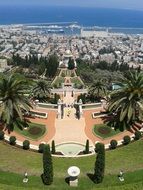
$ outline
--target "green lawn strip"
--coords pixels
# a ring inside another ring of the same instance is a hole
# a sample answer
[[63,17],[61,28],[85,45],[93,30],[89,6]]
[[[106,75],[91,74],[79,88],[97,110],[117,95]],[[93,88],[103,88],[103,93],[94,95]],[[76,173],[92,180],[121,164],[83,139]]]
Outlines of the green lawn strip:
[[[30,139],[37,140],[43,136],[46,132],[46,128],[45,125],[40,124],[36,123],[28,123],[29,127],[25,130],[26,129],[21,130],[17,127],[15,127],[15,131],[23,136],[24,136]],[[38,133],[40,134],[34,134],[36,135],[29,133],[30,128],[32,128],[33,127],[37,127],[41,129],[42,130]]]
[[[100,124],[98,125],[94,125],[93,129],[93,133],[98,136],[104,139],[110,137],[117,135],[118,133],[122,133],[118,130],[116,130],[116,131],[110,127],[105,124]],[[106,134],[99,132],[99,129],[102,128],[103,127],[108,128],[106,129],[110,131],[110,132]]]
[[[143,176],[143,170],[139,170],[131,173],[125,173],[124,176],[125,180],[124,182],[120,182],[117,176],[118,175],[108,175],[104,177],[103,183],[99,184],[94,184],[86,174],[84,175],[86,176],[79,176],[79,185],[77,189],[81,190],[84,189],[94,189],[92,188],[99,189],[114,188],[114,186],[119,188],[120,187],[124,187],[124,185],[130,184],[130,185],[135,183],[137,184],[141,182],[142,182]],[[43,185],[40,175],[38,176],[28,176],[29,182],[28,180],[28,184],[23,184],[22,179],[23,181],[23,173],[21,174],[22,175],[13,173],[5,172],[0,171],[0,183],[3,184],[10,185],[14,186],[18,188],[24,187],[26,190],[27,188],[29,189],[33,188],[38,189],[46,189],[47,187]],[[65,179],[68,176],[65,171],[65,178],[60,177],[54,177],[54,181],[52,185],[50,186],[48,186],[48,189],[61,189],[59,190],[67,189],[71,189],[65,181]]]
[[[21,173],[26,170],[29,174],[34,175],[40,175],[42,170],[42,154],[24,150],[10,145],[2,141],[1,143],[0,141],[0,148],[1,152],[0,157],[0,170],[9,171],[16,173]],[[140,140],[135,142],[128,144],[130,145],[120,147],[114,150],[108,151],[106,151],[106,166],[105,171],[106,175],[109,174],[109,175],[118,174],[121,169],[125,172],[138,170],[143,169],[143,140]],[[85,176],[86,173],[92,173],[95,161],[95,157],[93,154],[93,156],[78,158],[59,158],[53,157],[53,160],[55,177],[61,177],[63,178],[66,174],[68,167],[74,165],[79,167],[81,171],[80,177],[81,176]]]
[[[88,188],[88,190],[97,190],[95,189],[102,190],[143,190],[143,182],[137,182],[139,183],[125,184],[127,185],[118,186],[114,186],[114,188],[112,187],[96,188],[93,184],[93,187],[92,188]],[[0,189],[3,190],[10,190],[8,189],[15,190],[26,190],[24,189],[33,190],[39,190],[39,188],[31,187],[25,185],[24,187],[18,187],[18,188],[14,186],[10,185],[2,184],[0,184]],[[40,189],[44,190],[48,189],[57,190],[62,190],[73,189],[73,187],[70,188],[69,186],[63,187],[61,188],[63,189],[51,186],[50,187],[45,186]],[[84,188],[76,187],[77,190],[82,190],[86,188],[82,187]]]

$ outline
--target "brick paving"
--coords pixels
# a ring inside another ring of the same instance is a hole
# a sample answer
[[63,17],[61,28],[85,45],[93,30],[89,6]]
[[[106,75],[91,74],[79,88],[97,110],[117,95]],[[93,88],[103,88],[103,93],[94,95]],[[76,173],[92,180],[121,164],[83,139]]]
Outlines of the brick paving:
[[[104,121],[100,118],[94,119],[92,118],[92,114],[93,112],[102,111],[102,108],[89,110],[84,110],[83,112],[83,116],[79,121],[75,116],[75,109],[73,108],[65,108],[65,114],[63,119],[56,119],[57,111],[58,110],[49,110],[41,108],[36,108],[37,111],[39,111],[48,113],[48,118],[46,119],[34,118],[35,119],[30,118],[29,120],[34,123],[45,124],[47,129],[47,133],[40,139],[36,141],[30,139],[30,143],[34,145],[38,145],[42,142],[49,143],[53,140],[55,140],[55,143],[58,144],[66,142],[75,142],[85,144],[86,140],[89,139],[90,141],[90,145],[94,144],[98,141],[104,143],[104,144],[108,144],[112,139],[116,139],[117,141],[122,140],[125,135],[130,135],[134,134],[128,131],[125,131],[109,138],[104,139],[100,138],[93,134],[93,126],[96,124],[102,124]],[[15,135],[18,141],[23,141],[27,138],[15,132],[11,132],[10,136]],[[72,102],[73,98],[72,97],[68,99],[68,97],[63,98],[67,104]],[[67,114],[69,109],[70,109],[70,115],[68,118]],[[70,93],[67,93],[67,96],[71,96]],[[7,132],[6,133],[9,135]]]

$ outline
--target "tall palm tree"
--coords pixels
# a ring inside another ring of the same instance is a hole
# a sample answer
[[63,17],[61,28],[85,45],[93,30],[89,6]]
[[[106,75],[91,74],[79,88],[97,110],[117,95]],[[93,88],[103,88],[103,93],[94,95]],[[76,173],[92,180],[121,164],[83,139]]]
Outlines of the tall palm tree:
[[89,90],[89,94],[91,94],[97,97],[98,98],[100,98],[106,96],[107,88],[106,84],[102,82],[104,81],[101,80],[96,80],[98,81],[94,81]]
[[44,101],[44,99],[45,101],[50,93],[50,84],[48,83],[44,80],[38,80],[34,85],[33,89],[32,90],[32,96],[37,99],[40,100]]
[[137,72],[129,72],[122,80],[121,78],[118,84],[121,88],[117,90],[114,90],[110,95],[109,106],[108,108],[110,112],[114,113],[113,122],[113,124],[115,128],[119,128],[123,131],[125,128],[128,129],[136,122],[134,121],[140,121],[143,117],[142,112],[143,114],[143,73],[140,73],[136,71]]
[[28,83],[25,78],[17,74],[11,74],[13,75],[5,76],[1,76],[0,81],[0,112],[1,120],[5,125],[6,129],[7,129],[10,131],[12,131],[15,125],[16,125],[21,128],[23,127],[22,122],[24,121],[23,114],[22,110],[29,111],[31,105],[28,99],[25,95],[25,93],[29,86]]

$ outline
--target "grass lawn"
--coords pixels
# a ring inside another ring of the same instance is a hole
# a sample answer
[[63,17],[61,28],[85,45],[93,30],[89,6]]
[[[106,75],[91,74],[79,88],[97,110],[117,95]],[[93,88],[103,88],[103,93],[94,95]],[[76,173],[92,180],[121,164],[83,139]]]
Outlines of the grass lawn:
[[[71,189],[65,182],[65,177],[67,177],[67,170],[69,166],[75,165],[79,167],[81,171],[79,178],[79,187],[75,189],[93,190],[94,189],[105,190],[103,189],[112,190],[139,190],[143,189],[143,181],[142,183],[143,175],[143,140],[139,140],[130,144],[111,151],[106,151],[106,163],[105,174],[106,176],[103,183],[99,185],[94,185],[87,175],[87,173],[93,173],[93,169],[95,161],[95,156],[86,157],[80,158],[57,158],[53,157],[54,171],[54,182],[52,186],[44,188],[44,187],[39,176],[42,174],[42,154],[32,152],[20,149],[16,147],[11,146],[3,142],[0,142],[0,148],[1,152],[0,157],[1,162],[0,163],[0,189],[10,189],[7,187],[9,184],[12,190],[18,189],[17,190],[26,188],[30,189],[47,189],[45,188],[51,189],[64,190]],[[22,182],[22,178],[25,171],[27,171],[30,176],[28,185],[23,186]],[[125,174],[125,182],[122,183],[118,181],[117,175],[122,168]],[[7,173],[7,172],[20,174],[21,175]],[[2,172],[6,171],[6,173]]]
[[[142,183],[143,175],[143,170],[140,170],[138,171],[127,173],[124,175],[125,180],[124,182],[120,182],[118,179],[117,175],[109,175],[105,176],[104,180],[102,184],[94,184],[87,176],[87,181],[85,177],[80,178],[79,176],[79,185],[76,189],[83,190],[81,189],[88,190],[96,189],[100,190],[107,189],[111,189],[116,190],[114,189],[120,190],[118,189],[135,190],[141,190],[141,189],[143,186],[143,181]],[[0,185],[12,186],[12,190],[15,188],[20,189],[20,188],[23,189],[44,189],[42,190],[49,188],[47,189],[64,190],[71,189],[65,181],[61,177],[57,178],[54,179],[54,183],[50,186],[44,186],[42,183],[40,176],[28,176],[29,180],[27,184],[23,184],[22,179],[23,181],[23,175],[16,174],[7,172],[0,172],[0,177],[1,181],[0,182],[1,183]],[[124,188],[124,184],[125,186],[127,188]]]
[[61,87],[61,84],[64,83],[64,77],[57,77],[57,78],[52,85],[53,86],[58,88]]
[[15,131],[20,134],[28,138],[33,140],[37,140],[43,136],[46,132],[46,128],[45,125],[40,124],[36,123],[28,123],[29,127],[26,129],[21,130],[17,127],[15,127]]
[[100,124],[98,125],[94,125],[93,129],[93,133],[100,137],[104,139],[110,137],[111,137],[121,132],[118,130],[116,130],[116,131],[107,125],[105,124]]
[[79,77],[73,77],[72,79],[71,77],[71,82],[74,83],[75,87],[75,88],[79,86],[83,85],[79,79],[77,78]]

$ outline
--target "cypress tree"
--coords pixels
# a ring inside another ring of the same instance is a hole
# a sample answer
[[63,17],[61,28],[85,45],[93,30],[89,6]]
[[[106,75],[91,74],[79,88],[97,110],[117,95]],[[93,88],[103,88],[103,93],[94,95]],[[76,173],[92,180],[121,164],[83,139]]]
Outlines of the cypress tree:
[[55,154],[56,150],[55,149],[55,142],[56,141],[52,140],[52,152],[51,150],[52,154]]
[[99,143],[101,144],[99,145],[98,143],[98,148],[97,155],[96,159],[94,172],[93,179],[94,183],[100,183],[102,182],[104,177],[105,161],[105,149],[104,144]]
[[50,150],[50,146],[49,145],[45,145],[44,149],[43,158],[43,172],[42,179],[43,177],[43,182],[45,185],[49,185],[52,184],[53,180],[53,167],[51,154]]
[[86,141],[85,152],[84,150],[85,154],[87,154],[89,153],[89,140]]

